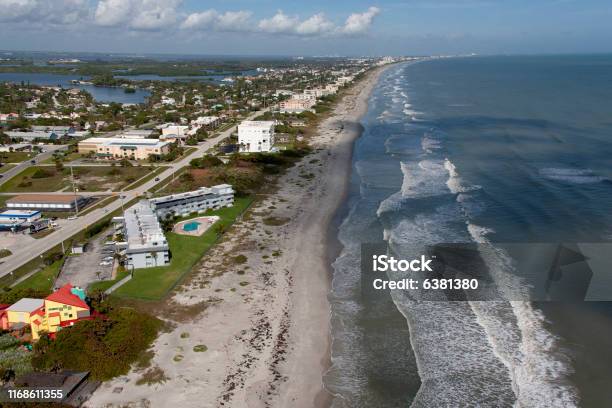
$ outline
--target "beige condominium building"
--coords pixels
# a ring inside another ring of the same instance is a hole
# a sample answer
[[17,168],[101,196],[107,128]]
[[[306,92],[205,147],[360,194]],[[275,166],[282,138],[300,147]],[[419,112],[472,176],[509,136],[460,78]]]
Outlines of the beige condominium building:
[[156,139],[130,138],[88,138],[78,143],[78,151],[85,154],[93,151],[98,159],[117,159],[126,158],[138,160],[145,160],[151,155],[159,155],[168,154],[170,147],[170,142]]

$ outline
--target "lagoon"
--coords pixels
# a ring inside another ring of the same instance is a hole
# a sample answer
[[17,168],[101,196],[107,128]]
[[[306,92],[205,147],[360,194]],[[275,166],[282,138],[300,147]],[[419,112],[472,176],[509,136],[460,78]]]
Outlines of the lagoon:
[[83,76],[40,73],[0,73],[0,82],[23,83],[27,83],[44,86],[59,86],[65,88],[76,88],[83,89],[90,93],[97,102],[116,102],[126,104],[133,104],[144,103],[145,99],[150,96],[150,91],[142,89],[136,89],[134,93],[125,93],[123,88],[109,87],[98,87],[91,85],[76,85],[71,83],[72,80],[85,80],[89,78]]

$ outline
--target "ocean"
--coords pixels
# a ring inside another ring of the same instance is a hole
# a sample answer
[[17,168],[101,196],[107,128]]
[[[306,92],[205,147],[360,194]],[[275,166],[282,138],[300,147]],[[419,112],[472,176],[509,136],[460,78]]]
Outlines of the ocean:
[[369,407],[508,406],[541,407],[606,406],[612,398],[609,385],[612,378],[612,303],[612,281],[608,267],[593,273],[580,296],[601,301],[518,301],[510,295],[491,301],[436,302],[415,298],[401,291],[385,292],[374,297],[363,295],[360,267],[361,244],[383,242],[399,248],[449,243],[479,243],[495,249],[480,253],[495,282],[518,282],[517,255],[502,248],[507,242],[537,251],[538,244],[597,244],[601,253],[612,238],[612,55],[584,55],[580,56],[516,56],[449,58],[399,64],[385,71],[370,98],[368,114],[361,120],[365,131],[355,145],[351,183],[338,234],[343,250],[333,264],[332,305],[332,366],[325,377],[326,388],[334,395],[333,407]]

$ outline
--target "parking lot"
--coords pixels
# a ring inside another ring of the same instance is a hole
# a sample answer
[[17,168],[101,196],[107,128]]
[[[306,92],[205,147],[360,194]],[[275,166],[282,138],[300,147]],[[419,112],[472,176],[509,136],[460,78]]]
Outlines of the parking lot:
[[95,239],[88,244],[84,253],[67,257],[65,264],[55,285],[59,287],[67,283],[85,288],[92,282],[111,279],[113,264],[114,246],[103,244],[108,240],[111,229],[101,234]]

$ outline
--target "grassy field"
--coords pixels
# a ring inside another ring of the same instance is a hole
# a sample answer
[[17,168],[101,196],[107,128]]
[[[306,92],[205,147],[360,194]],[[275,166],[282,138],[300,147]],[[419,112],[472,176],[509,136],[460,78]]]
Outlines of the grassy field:
[[4,173],[17,166],[15,165],[17,164],[5,164],[1,167],[0,168],[0,174]]
[[53,283],[55,279],[58,275],[62,265],[63,261],[60,260],[44,268],[39,272],[36,273],[22,282],[14,286],[14,289],[21,289],[30,288],[38,290],[48,291],[52,290]]
[[[82,191],[104,191],[109,189],[118,190],[146,175],[150,171],[150,167],[90,166],[92,167],[73,167],[77,187]],[[70,176],[70,169],[66,167],[61,172],[50,166],[41,167],[33,166],[24,170],[1,186],[0,192],[51,192],[63,190],[71,191],[72,186]],[[47,172],[47,177],[35,177],[39,172]]]
[[124,189],[127,190],[131,190],[136,188],[147,182],[152,179],[156,176],[160,174],[168,168],[168,166],[158,166],[152,171],[144,177],[125,187]]
[[130,272],[123,270],[117,273],[116,279],[103,281],[95,282],[89,285],[87,289],[89,293],[96,291],[104,291],[110,288],[116,283],[127,276]]
[[132,279],[113,293],[117,296],[147,300],[158,300],[164,297],[193,267],[202,257],[206,251],[214,245],[220,236],[217,231],[218,225],[222,225],[226,228],[232,225],[236,218],[246,210],[252,201],[252,198],[237,198],[233,207],[207,212],[206,215],[218,215],[221,219],[200,237],[186,236],[173,233],[166,234],[171,253],[171,262],[168,266],[140,269],[136,269]]
[[14,196],[4,195],[0,195],[0,209],[4,208],[7,200],[13,197]]
[[35,153],[25,152],[18,151],[20,152],[0,152],[0,162],[9,163],[19,163],[34,157]]

